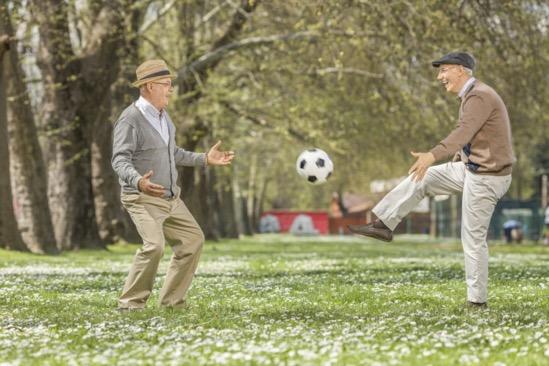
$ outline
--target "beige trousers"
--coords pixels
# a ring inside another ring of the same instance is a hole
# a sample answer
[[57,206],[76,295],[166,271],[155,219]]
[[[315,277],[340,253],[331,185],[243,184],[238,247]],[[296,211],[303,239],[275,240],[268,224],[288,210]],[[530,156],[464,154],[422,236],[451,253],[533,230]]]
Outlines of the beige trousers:
[[429,168],[423,180],[419,182],[413,182],[410,175],[390,192],[376,205],[372,211],[386,226],[393,230],[404,217],[427,195],[431,196],[463,192],[462,201],[461,237],[465,258],[465,266],[467,289],[467,297],[469,301],[482,303],[487,301],[488,267],[488,247],[486,239],[489,225],[494,209],[498,201],[507,191],[511,182],[511,175],[502,176],[484,175],[475,174],[468,171],[463,162],[451,162]]
[[152,290],[157,269],[164,252],[165,242],[171,244],[173,253],[164,284],[160,292],[160,302],[162,306],[176,307],[185,305],[186,294],[195,273],[204,242],[203,232],[181,199],[177,198],[168,200],[151,196],[142,193],[136,194],[122,194],[121,200],[123,205],[130,215],[143,241],[143,247],[137,251],[119,300],[119,308],[143,308]]

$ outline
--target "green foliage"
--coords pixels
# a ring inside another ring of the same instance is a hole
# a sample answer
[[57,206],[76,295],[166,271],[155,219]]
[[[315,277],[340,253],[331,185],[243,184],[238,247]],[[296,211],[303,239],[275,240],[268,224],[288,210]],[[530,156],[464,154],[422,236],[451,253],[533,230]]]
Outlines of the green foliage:
[[[534,192],[526,188],[536,172],[531,162],[539,146],[545,146],[549,138],[548,96],[549,38],[547,34],[549,7],[543,2],[534,0],[474,1],[448,0],[409,1],[351,1],[262,1],[248,17],[241,32],[229,42],[255,41],[247,46],[237,45],[197,82],[198,89],[186,94],[176,92],[169,110],[182,135],[181,142],[202,138],[200,134],[186,135],[197,124],[206,123],[210,141],[221,139],[238,153],[235,162],[244,193],[256,178],[268,183],[267,206],[281,204],[288,207],[325,207],[333,190],[347,190],[368,193],[368,182],[374,179],[403,176],[413,161],[408,151],[426,151],[444,138],[455,125],[459,103],[438,84],[430,61],[449,51],[464,50],[474,54],[478,62],[475,76],[493,86],[506,102],[511,117],[517,161],[510,195],[525,199]],[[135,40],[141,58],[163,57],[174,70],[181,70],[212,50],[228,29],[235,12],[233,1],[138,1],[131,10],[143,12],[142,22],[151,24],[142,33],[134,34],[139,27],[127,28]],[[335,163],[335,175],[325,187],[312,189],[302,182],[293,171],[294,161],[300,151],[312,145],[328,151]],[[84,34],[93,6],[88,6],[73,15],[80,16]],[[258,174],[252,180],[249,175],[251,162],[256,162]]]
[[[258,159],[264,178],[270,180],[269,195],[271,204],[282,204],[288,207],[324,207],[331,192],[338,189],[367,192],[370,180],[404,175],[411,162],[410,150],[427,150],[447,135],[456,123],[458,102],[438,85],[430,61],[449,51],[460,49],[472,52],[478,60],[477,77],[492,85],[506,101],[512,120],[519,163],[515,173],[519,181],[532,179],[532,170],[528,161],[532,155],[532,141],[546,141],[547,133],[538,133],[543,126],[547,131],[547,50],[547,7],[534,1],[472,2],[453,1],[393,2],[351,2],[264,2],[258,8],[240,38],[290,34],[294,32],[308,32],[309,36],[286,42],[273,42],[251,48],[243,48],[227,55],[202,87],[203,96],[198,107],[185,115],[209,122],[214,135],[228,141],[238,153],[237,163],[245,172],[252,159]],[[316,145],[332,154],[336,168],[333,180],[324,188],[309,188],[293,173],[293,164],[299,151]],[[215,37],[226,20],[221,16],[210,27],[206,26],[194,48],[199,54],[206,49],[199,43],[211,44],[205,36]],[[227,104],[240,111],[239,115],[228,109]],[[249,176],[243,176],[242,184],[246,187]],[[524,195],[512,189],[511,194]]]

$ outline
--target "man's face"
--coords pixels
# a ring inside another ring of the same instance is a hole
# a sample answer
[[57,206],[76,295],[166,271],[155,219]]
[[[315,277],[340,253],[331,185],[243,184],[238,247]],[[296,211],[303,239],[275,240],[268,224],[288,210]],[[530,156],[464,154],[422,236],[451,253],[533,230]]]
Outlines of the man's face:
[[437,78],[444,86],[448,92],[456,93],[456,94],[460,92],[463,73],[462,67],[459,65],[444,64],[439,66]]
[[157,80],[148,83],[147,88],[149,92],[150,100],[153,105],[160,110],[165,108],[168,104],[169,100],[173,90],[172,81],[170,78],[165,78]]

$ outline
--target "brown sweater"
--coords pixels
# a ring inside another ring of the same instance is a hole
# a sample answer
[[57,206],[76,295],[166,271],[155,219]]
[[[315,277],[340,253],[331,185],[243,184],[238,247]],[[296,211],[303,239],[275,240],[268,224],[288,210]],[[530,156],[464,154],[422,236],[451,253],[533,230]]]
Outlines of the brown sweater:
[[469,171],[480,174],[497,175],[511,175],[512,165],[515,160],[512,145],[511,129],[508,114],[504,103],[498,94],[488,85],[476,80],[462,98],[457,126],[447,137],[434,147],[431,151],[437,161],[448,158],[454,154],[454,161],[463,161]]

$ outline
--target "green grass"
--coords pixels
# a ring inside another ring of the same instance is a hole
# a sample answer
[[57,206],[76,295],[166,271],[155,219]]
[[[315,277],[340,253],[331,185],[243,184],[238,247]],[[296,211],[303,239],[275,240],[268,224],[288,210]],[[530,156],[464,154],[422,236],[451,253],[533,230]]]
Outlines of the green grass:
[[152,296],[144,312],[119,313],[115,310],[118,296],[137,245],[113,245],[108,252],[78,250],[54,258],[0,250],[0,365],[194,365],[198,364],[319,365],[542,365],[549,365],[549,247],[527,246],[491,245],[489,309],[484,311],[466,309],[462,251],[459,243],[435,241],[424,238],[400,237],[392,244],[382,244],[364,239],[344,238],[295,238],[287,236],[258,236],[237,241],[208,242],[188,299],[190,307],[182,312],[158,308],[157,297],[169,258],[168,252],[162,263]]

